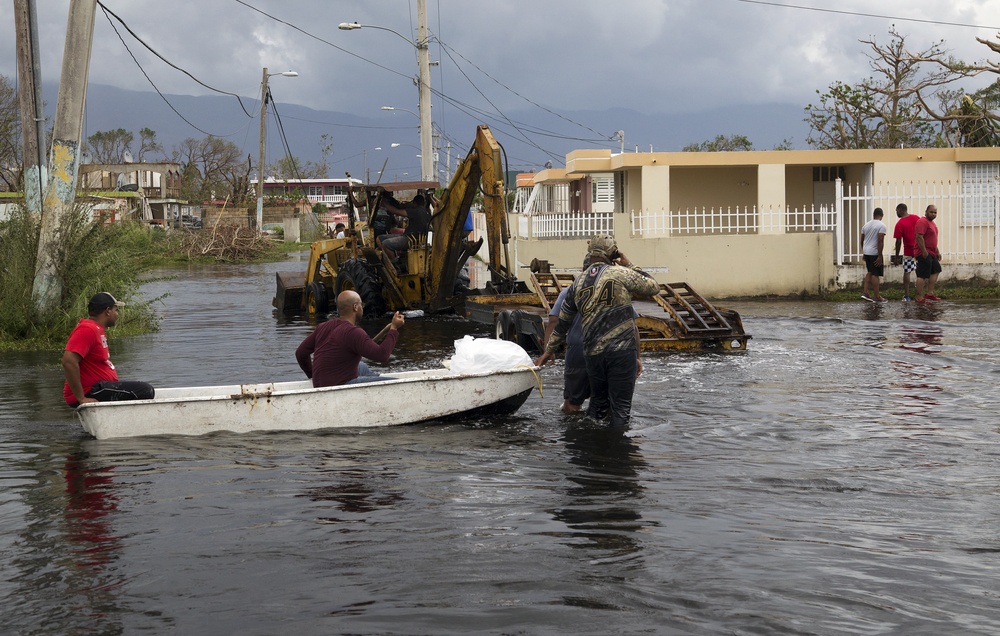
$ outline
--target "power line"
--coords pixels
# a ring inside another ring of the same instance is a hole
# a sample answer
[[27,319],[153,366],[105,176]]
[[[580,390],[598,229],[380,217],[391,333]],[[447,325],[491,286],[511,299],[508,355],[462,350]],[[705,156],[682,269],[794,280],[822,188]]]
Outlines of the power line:
[[784,4],[762,0],[736,0],[736,1],[750,4],[754,4],[796,9],[863,17],[930,24],[944,26],[953,26],[967,28],[1000,30],[1000,27],[996,27],[944,21],[883,15],[860,12],[796,5]]
[[[212,91],[222,94],[236,97],[245,114],[252,119],[253,115],[249,113],[244,105],[240,96],[234,93],[215,88],[203,82],[186,70],[174,64],[165,58],[142,39],[117,15],[106,7],[102,2],[98,1],[97,4],[101,7],[116,33],[119,33],[108,15],[112,16],[121,23],[124,28],[141,44],[154,55],[171,67],[183,73],[200,85]],[[118,34],[120,39],[122,39],[120,34]]]
[[235,0],[236,2],[273,20],[289,27],[309,37],[334,48],[342,52],[380,68],[389,72],[403,77],[410,78],[410,76],[375,62],[358,54],[354,53],[335,44],[311,33],[291,23],[281,19],[253,6],[242,0]]
[[156,92],[172,111],[186,123],[203,134],[212,136],[211,134],[197,126],[182,115],[167,99],[151,79],[123,39],[108,14],[109,12],[102,4],[100,5],[106,16],[112,28],[135,63],[141,72]]
[[[568,122],[590,131],[602,137],[601,133],[583,124],[568,118],[526,97],[492,76],[466,57],[448,45],[438,40],[441,46],[449,51],[453,52],[497,84],[523,100],[547,112]],[[608,136],[603,139],[609,139],[612,137]],[[449,57],[454,60],[449,53]]]

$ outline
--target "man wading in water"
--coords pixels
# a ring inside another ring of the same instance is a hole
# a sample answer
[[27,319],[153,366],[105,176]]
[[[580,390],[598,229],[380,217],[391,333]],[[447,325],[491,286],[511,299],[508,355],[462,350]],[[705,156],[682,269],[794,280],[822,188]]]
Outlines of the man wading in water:
[[569,288],[556,325],[543,353],[534,364],[540,367],[550,362],[563,347],[568,332],[577,313],[582,315],[583,346],[585,363],[591,386],[591,396],[587,414],[598,419],[610,418],[611,427],[623,429],[628,425],[636,379],[639,372],[639,340],[632,304],[632,295],[651,297],[659,292],[659,285],[651,276],[632,264],[618,249],[613,236],[597,235],[589,243],[590,265]]

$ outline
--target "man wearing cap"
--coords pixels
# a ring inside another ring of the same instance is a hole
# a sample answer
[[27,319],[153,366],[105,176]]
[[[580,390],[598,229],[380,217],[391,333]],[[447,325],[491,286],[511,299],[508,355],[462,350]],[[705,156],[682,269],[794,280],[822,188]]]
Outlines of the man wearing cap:
[[102,292],[91,297],[88,306],[88,318],[81,319],[70,335],[61,360],[65,375],[64,398],[68,405],[75,408],[81,404],[102,401],[153,399],[155,389],[148,383],[136,381],[119,381],[115,367],[109,358],[106,329],[115,326],[118,318],[118,308],[121,304],[110,293]]
[[534,364],[541,367],[551,361],[562,348],[575,316],[579,313],[582,317],[584,360],[590,381],[591,393],[588,415],[600,419],[610,417],[611,427],[624,429],[628,424],[636,378],[639,372],[639,341],[631,296],[652,296],[659,292],[659,285],[651,276],[632,264],[618,249],[613,236],[597,235],[589,243],[590,265],[568,289],[555,327],[543,353]]

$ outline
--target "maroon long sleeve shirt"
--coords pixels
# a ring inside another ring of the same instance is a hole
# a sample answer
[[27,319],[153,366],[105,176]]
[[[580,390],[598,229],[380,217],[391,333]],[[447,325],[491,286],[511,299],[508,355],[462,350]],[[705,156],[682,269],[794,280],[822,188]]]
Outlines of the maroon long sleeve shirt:
[[296,360],[306,375],[313,380],[313,387],[338,386],[344,384],[358,376],[358,365],[362,358],[381,363],[387,363],[397,341],[399,333],[397,329],[389,329],[385,338],[381,344],[376,343],[363,329],[349,322],[338,318],[326,321],[318,326],[316,330],[304,339],[295,352]]

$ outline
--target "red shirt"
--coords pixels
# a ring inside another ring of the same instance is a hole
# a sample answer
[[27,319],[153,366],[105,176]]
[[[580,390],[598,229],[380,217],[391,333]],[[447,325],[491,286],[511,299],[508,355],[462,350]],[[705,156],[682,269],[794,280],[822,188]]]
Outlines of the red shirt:
[[920,217],[914,214],[909,214],[897,221],[894,228],[894,239],[902,239],[903,253],[906,256],[917,256],[917,248],[915,234],[915,226]]
[[[88,318],[81,319],[70,335],[65,350],[78,354],[81,358],[80,365],[80,377],[83,390],[85,394],[90,390],[93,384],[101,380],[110,381],[118,381],[118,377],[115,367],[110,360],[107,339],[105,330],[100,324]],[[77,401],[70,388],[67,381],[64,385],[64,398],[69,405],[75,405]]]
[[337,386],[344,384],[358,376],[358,365],[362,357],[381,363],[388,363],[399,334],[397,330],[390,329],[382,343],[378,345],[362,328],[340,318],[327,321],[319,325],[315,331],[305,338],[296,350],[295,355],[298,363],[307,376],[312,379],[314,387]]
[[[915,225],[915,235],[923,235],[924,241],[924,245],[928,253],[936,257],[939,255],[937,247],[938,239],[938,231],[934,222],[924,217],[920,217]],[[917,255],[922,255],[917,248]]]

